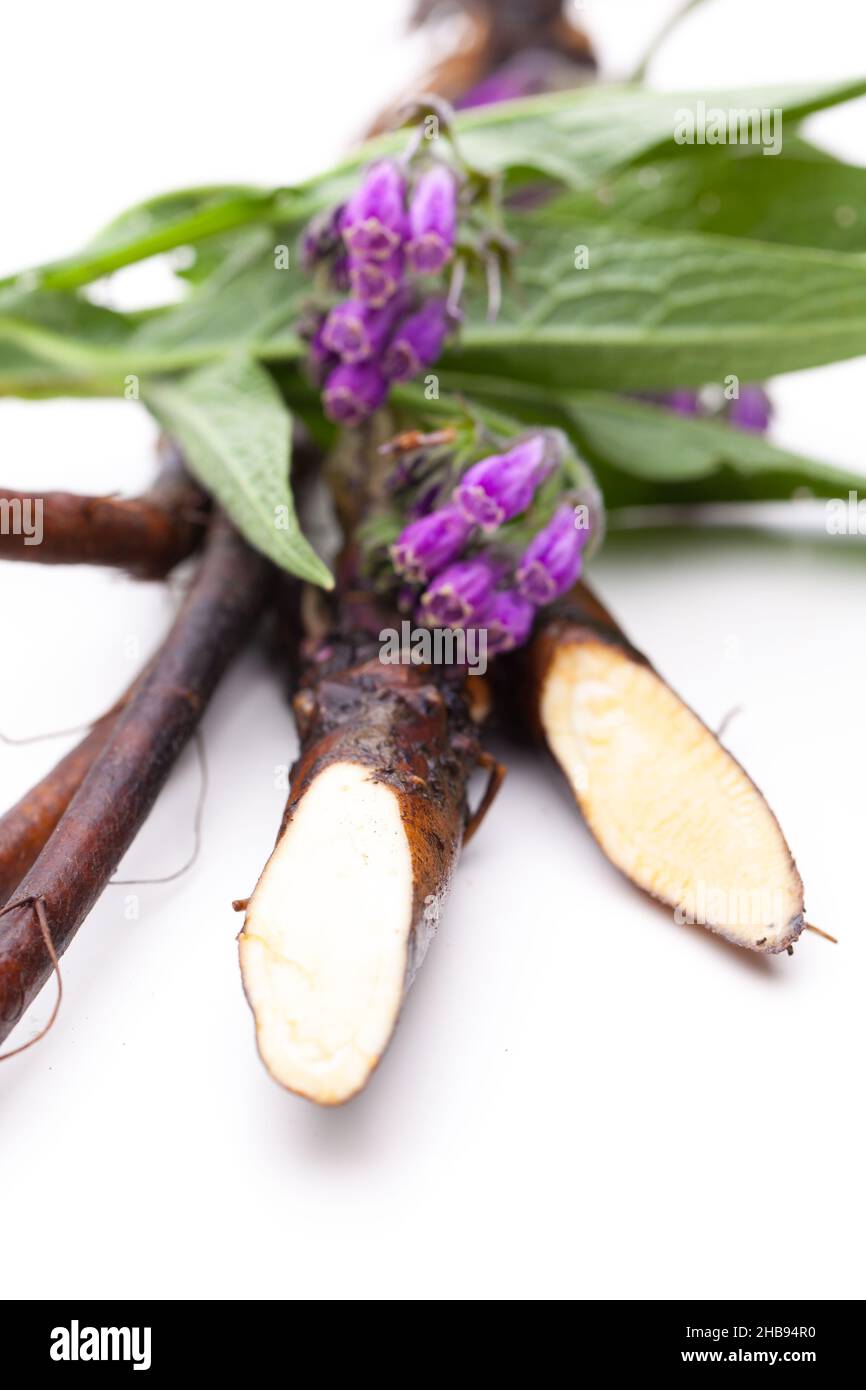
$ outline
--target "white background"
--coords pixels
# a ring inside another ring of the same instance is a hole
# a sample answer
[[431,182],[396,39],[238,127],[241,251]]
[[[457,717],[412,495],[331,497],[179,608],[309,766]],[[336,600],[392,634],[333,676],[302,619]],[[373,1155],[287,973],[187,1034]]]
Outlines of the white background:
[[[841,937],[837,948],[807,935],[792,958],[755,958],[674,921],[623,882],[591,843],[564,788],[539,756],[509,753],[511,776],[487,824],[462,861],[445,922],[411,995],[394,1044],[366,1093],[342,1111],[320,1111],[278,1090],[260,1067],[238,977],[231,898],[248,894],[271,846],[284,800],[273,773],[297,747],[283,695],[258,654],[250,652],[223,684],[204,725],[211,775],[199,864],[176,885],[141,887],[139,920],[125,919],[125,888],[109,888],[64,959],[66,998],[54,1033],[23,1057],[0,1066],[1,1295],[16,1297],[863,1297],[864,748],[866,571],[860,550],[843,542],[692,537],[612,543],[596,566],[595,581],[635,640],[711,725],[741,705],[727,739],[777,809],[806,883],[809,918]],[[401,37],[402,3],[245,3],[241,9],[155,0],[137,9],[92,1],[78,5],[14,6],[4,16],[0,273],[73,250],[121,207],[164,188],[220,180],[287,182],[329,160],[419,66],[427,45]],[[105,709],[167,626],[176,599],[165,589],[102,573],[0,565],[3,636],[0,730],[16,737],[82,722]],[[685,24],[652,68],[655,84],[680,87],[851,76],[864,55],[862,17],[851,1],[714,0]],[[9,485],[134,491],[150,477],[153,426],[133,403],[0,403],[0,480]],[[860,362],[791,377],[776,386],[779,441],[863,469],[864,364]],[[190,750],[120,870],[123,877],[167,874],[188,855],[199,772]],[[600,0],[583,7],[608,73],[625,74],[669,4]],[[69,744],[0,747],[2,802],[11,803]],[[818,117],[813,133],[855,160],[866,145],[863,103]],[[50,986],[9,1041],[22,1042],[49,1014]]]

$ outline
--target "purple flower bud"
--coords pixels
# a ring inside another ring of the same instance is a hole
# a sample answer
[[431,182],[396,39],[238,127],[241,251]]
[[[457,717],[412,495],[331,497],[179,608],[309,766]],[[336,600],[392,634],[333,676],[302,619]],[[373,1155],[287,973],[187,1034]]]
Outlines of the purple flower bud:
[[400,287],[404,266],[403,251],[397,250],[385,260],[363,260],[351,258],[349,268],[349,278],[354,294],[372,308],[382,308]]
[[545,436],[538,434],[528,438],[503,455],[495,455],[482,460],[468,470],[454,491],[454,500],[468,518],[487,531],[492,531],[506,521],[526,510],[531,503],[537,486],[548,474],[552,465]]
[[410,502],[407,511],[407,516],[412,520],[425,516],[435,510],[442,489],[440,480],[436,480],[421,491],[414,500]]
[[438,358],[448,327],[445,299],[431,299],[426,302],[418,312],[405,319],[397,328],[389,344],[383,359],[383,370],[391,380],[401,382],[410,380]]
[[444,164],[437,164],[421,177],[411,200],[409,212],[409,240],[406,252],[412,269],[419,273],[438,273],[451,257],[455,242],[457,216],[456,212],[457,190],[454,176]]
[[405,528],[392,547],[390,552],[395,568],[414,583],[426,583],[460,552],[470,534],[472,526],[454,506],[446,506],[413,522]]
[[477,626],[487,630],[487,650],[491,655],[523,645],[530,633],[535,615],[535,607],[529,600],[512,589],[495,592],[477,620]]
[[558,509],[551,520],[532,540],[520,560],[516,570],[517,589],[522,596],[538,606],[551,602],[575,583],[581,571],[581,553],[588,537],[588,530],[576,529],[574,509],[571,505],[564,505]]
[[729,423],[741,429],[762,433],[768,428],[771,414],[771,407],[769,399],[763,388],[757,385],[747,385],[741,388],[738,398],[731,401],[728,416]]
[[503,570],[484,555],[470,559],[454,563],[438,574],[421,598],[423,619],[432,625],[462,628],[468,626],[487,605],[495,585]]
[[[492,104],[578,85],[581,79],[580,68],[594,69],[595,64],[588,52],[581,53],[569,45],[568,58],[564,58],[564,52],[552,47],[532,48],[518,53],[483,79],[454,103],[458,110]],[[549,8],[551,15],[558,10],[552,4]]]
[[504,70],[496,72],[479,83],[455,103],[456,109],[463,110],[512,100],[528,95],[533,95],[539,88],[527,85],[508,71]]
[[330,266],[328,279],[333,289],[340,293],[348,293],[351,287],[350,276],[350,267],[351,259],[348,254],[344,253],[334,258]]
[[698,391],[681,388],[669,393],[662,398],[665,406],[674,413],[685,416],[692,416],[700,414],[700,400]]
[[323,325],[321,336],[322,345],[345,362],[352,363],[362,362],[378,354],[385,342],[394,322],[394,315],[389,306],[382,310],[374,310],[360,300],[347,300],[332,308]]
[[698,391],[686,388],[679,388],[672,391],[636,391],[628,394],[638,401],[647,403],[684,416],[701,416],[705,414]]
[[399,247],[406,234],[408,226],[405,208],[405,181],[399,168],[392,161],[380,161],[368,170],[360,187],[344,208],[341,221],[343,240],[355,259],[385,260]]
[[312,379],[317,385],[322,383],[332,370],[338,365],[339,359],[323,342],[324,320],[315,331],[309,343],[309,352],[307,361]]
[[309,271],[318,263],[334,253],[341,244],[341,229],[343,208],[339,206],[319,213],[309,223],[302,234],[300,244],[300,256],[302,267]]
[[347,425],[357,425],[370,416],[383,402],[387,393],[387,383],[377,366],[371,363],[357,364],[344,363],[336,367],[327,378],[323,398],[324,409],[329,418],[335,422]]

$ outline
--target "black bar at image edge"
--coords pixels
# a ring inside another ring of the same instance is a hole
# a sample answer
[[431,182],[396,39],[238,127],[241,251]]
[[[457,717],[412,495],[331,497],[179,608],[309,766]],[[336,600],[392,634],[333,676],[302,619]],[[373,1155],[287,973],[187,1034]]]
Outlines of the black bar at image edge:
[[[297,1319],[310,1317],[305,1310],[280,1301],[73,1301],[9,1302],[0,1307],[0,1330],[7,1348],[15,1346],[15,1367],[65,1376],[136,1373],[153,1377],[185,1371],[230,1373],[235,1366],[242,1371],[286,1368],[287,1345],[300,1333]],[[863,1339],[862,1301],[599,1302],[559,1300],[568,1305],[558,1331],[562,1354],[572,1360],[576,1373],[600,1357],[610,1370],[691,1371],[700,1366],[789,1368],[803,1366],[826,1372],[857,1365]],[[449,1337],[422,1338],[425,1349],[444,1362],[456,1353]],[[536,1334],[529,1327],[522,1338],[518,1326],[512,1327],[508,1340],[532,1344]],[[333,1366],[333,1346],[330,1336],[322,1348],[324,1369]],[[321,1346],[314,1324],[309,1341],[310,1355]],[[350,1333],[345,1345],[361,1349]]]

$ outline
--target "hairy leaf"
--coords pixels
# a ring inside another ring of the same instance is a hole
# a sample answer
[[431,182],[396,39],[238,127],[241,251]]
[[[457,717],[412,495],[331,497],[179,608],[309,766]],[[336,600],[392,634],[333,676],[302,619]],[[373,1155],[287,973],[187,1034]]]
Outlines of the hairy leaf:
[[122,267],[180,246],[192,245],[201,240],[253,222],[269,221],[273,216],[279,195],[272,192],[257,193],[222,189],[205,191],[198,199],[191,193],[170,194],[125,212],[90,245],[80,253],[0,281],[0,308],[30,290],[71,290],[87,284]]
[[[701,502],[748,500],[786,500],[802,490],[823,497],[846,495],[849,488],[863,488],[866,478],[842,467],[782,449],[758,433],[738,429],[721,420],[684,417],[662,407],[613,394],[513,385],[490,380],[479,383],[466,378],[449,384],[461,394],[527,423],[558,423],[571,435],[580,451],[591,461],[608,509],[648,503]],[[437,411],[460,410],[456,403],[443,397]]]
[[274,230],[265,227],[246,232],[204,284],[178,304],[140,314],[124,314],[92,304],[78,294],[47,292],[32,294],[4,313],[0,307],[0,346],[5,346],[5,358],[0,354],[0,395],[27,389],[34,360],[43,364],[36,375],[43,391],[55,379],[59,392],[72,374],[83,389],[119,391],[128,375],[161,374],[198,367],[240,351],[265,359],[286,360],[298,357],[303,350],[293,328],[307,286],[295,269],[276,269]]
[[[461,112],[455,123],[462,155],[474,166],[489,174],[528,171],[554,178],[570,188],[587,188],[598,178],[661,145],[673,144],[678,111],[695,109],[699,101],[726,112],[781,109],[790,127],[808,113],[866,94],[866,80],[840,84],[805,84],[696,93],[657,93],[635,86],[594,86]],[[358,169],[370,160],[405,148],[406,131],[399,131],[362,145],[338,166],[294,189],[258,190],[232,186],[185,190],[148,201],[124,213],[84,252],[0,281],[0,299],[31,289],[73,289],[133,262],[255,222],[296,221],[344,197]]]
[[831,250],[858,252],[866,251],[866,169],[833,159],[794,137],[787,140],[779,158],[764,159],[756,147],[677,147],[675,153],[623,171],[600,183],[592,193],[563,195],[549,205],[549,214],[575,225],[584,219],[641,225],[672,231],[694,231]]
[[178,379],[148,382],[143,397],[162,426],[178,440],[191,471],[215,497],[247,540],[283,569],[329,589],[332,585],[331,576],[300,531],[289,484],[291,416],[267,371],[249,358],[237,356]]
[[[500,174],[512,169],[530,170],[553,178],[572,188],[586,187],[601,175],[663,145],[673,145],[680,112],[698,110],[698,105],[724,113],[723,125],[727,128],[730,113],[780,110],[791,127],[807,114],[866,94],[866,79],[842,84],[795,84],[696,92],[658,92],[634,85],[596,85],[472,109],[457,116],[456,129],[461,153],[470,164],[488,174]],[[379,154],[399,149],[406,136],[389,134],[357,149],[334,173],[344,174]],[[307,187],[313,188],[323,180],[313,180]]]
[[[179,353],[202,360],[239,349],[260,357],[293,357],[301,351],[294,329],[302,299],[309,294],[309,284],[295,266],[295,247],[282,240],[283,235],[270,228],[257,228],[238,241],[221,264],[188,299],[143,323],[130,344],[130,350],[146,359],[158,358],[161,353],[174,360]],[[287,250],[290,267],[282,269],[282,257]]]
[[760,434],[735,427],[722,420],[682,417],[662,407],[598,393],[576,393],[567,407],[575,433],[590,458],[601,459],[639,484],[649,484],[652,500],[681,500],[698,501],[787,499],[804,490],[820,496],[834,496],[866,482],[866,475],[859,477],[845,469],[780,448]]
[[[496,323],[483,323],[480,303],[471,303],[459,344],[448,352],[443,363],[461,373],[473,372],[574,388],[650,389],[722,381],[734,374],[743,382],[866,353],[866,264],[861,257],[698,234],[668,234],[580,221],[569,227],[542,210],[511,221],[519,241],[516,282],[505,295],[502,312]],[[588,268],[575,269],[575,255],[587,248]]]

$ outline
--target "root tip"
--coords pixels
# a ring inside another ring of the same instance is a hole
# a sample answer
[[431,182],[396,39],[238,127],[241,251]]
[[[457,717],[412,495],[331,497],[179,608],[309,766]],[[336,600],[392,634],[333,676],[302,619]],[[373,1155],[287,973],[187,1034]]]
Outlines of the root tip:
[[838,944],[838,939],[830,934],[809,923],[805,923],[805,929],[818,935],[833,944]]

